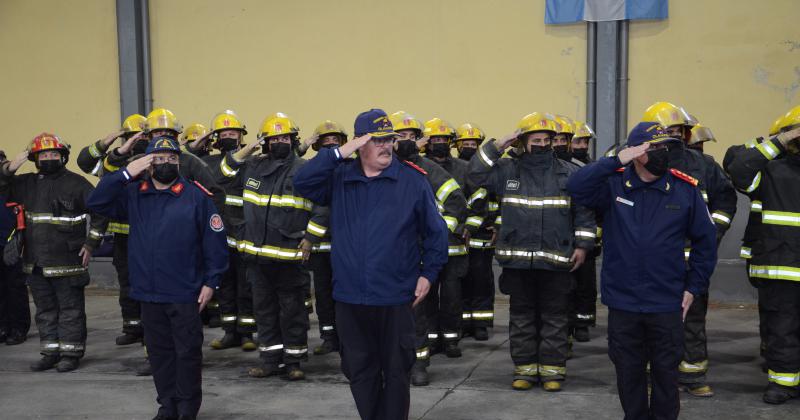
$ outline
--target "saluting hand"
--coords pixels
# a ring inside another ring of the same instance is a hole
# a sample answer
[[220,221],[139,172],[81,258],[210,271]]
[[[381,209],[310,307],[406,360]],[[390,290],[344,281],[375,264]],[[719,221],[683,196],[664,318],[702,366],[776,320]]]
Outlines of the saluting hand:
[[570,272],[574,272],[576,270],[584,263],[586,256],[586,250],[582,248],[575,248],[575,249],[569,261],[573,263],[573,266]]
[[782,144],[785,148],[789,142],[795,139],[800,138],[800,127],[798,127],[786,132],[778,134],[777,138]]
[[415,299],[412,305],[412,308],[417,306],[421,302],[425,299],[430,290],[431,284],[427,278],[420,276],[418,279],[417,285],[415,291]]
[[145,132],[139,132],[130,138],[121,146],[116,151],[121,155],[125,155],[129,153],[132,149],[136,141],[142,138]]
[[427,135],[416,140],[416,145],[419,150],[421,150],[428,144],[430,139]]
[[496,145],[498,150],[502,151],[506,149],[512,142],[518,138],[521,133],[519,129],[518,129],[513,132],[504,136],[498,140],[496,140]]
[[153,155],[145,155],[141,157],[134,160],[128,164],[126,168],[131,177],[135,178],[139,175],[146,170],[151,167],[153,159]]
[[214,133],[213,132],[209,132],[202,136],[201,138],[197,139],[193,142],[189,143],[189,148],[193,151],[195,151],[200,149],[205,145],[208,140]]
[[315,133],[311,136],[303,140],[302,143],[307,146],[309,146],[315,143],[319,139],[319,135]]
[[198,312],[202,312],[202,311],[210,301],[214,293],[214,289],[204,285],[202,287],[197,301],[199,305]]
[[339,148],[339,152],[342,158],[346,158],[365,145],[371,140],[371,134],[366,134],[359,137],[354,138],[353,140],[348,142],[344,145]]
[[13,160],[9,162],[7,168],[9,172],[13,173],[17,171],[28,159],[29,152],[30,151],[26,150],[19,153]]
[[620,161],[622,165],[626,165],[634,159],[645,154],[650,147],[650,143],[644,143],[640,145],[632,147],[628,147],[618,152],[617,156]]
[[124,131],[118,131],[111,133],[101,140],[102,143],[107,147],[108,147],[118,138],[127,132],[123,130]]

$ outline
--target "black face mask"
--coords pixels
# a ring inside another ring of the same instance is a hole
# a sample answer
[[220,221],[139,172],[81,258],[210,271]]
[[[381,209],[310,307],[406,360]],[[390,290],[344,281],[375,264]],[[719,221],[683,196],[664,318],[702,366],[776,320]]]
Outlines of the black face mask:
[[153,179],[163,184],[171,184],[178,177],[179,173],[178,168],[178,164],[168,163],[162,163],[160,164],[154,164],[152,174]]
[[411,140],[400,140],[396,142],[397,146],[396,155],[402,160],[407,160],[415,154],[417,153],[417,147],[415,141]]
[[339,147],[339,145],[334,143],[331,143],[327,144],[321,145],[321,148],[329,149],[333,149],[334,148]]
[[146,140],[137,140],[134,144],[132,150],[132,155],[137,155],[144,154],[146,151],[149,142]]
[[463,160],[469,161],[475,154],[477,150],[476,148],[467,147],[463,147],[459,153],[459,158]]
[[644,166],[651,174],[657,177],[661,177],[666,173],[669,166],[669,151],[665,148],[647,151],[648,161]]
[[46,175],[54,174],[60,170],[63,166],[63,165],[60,159],[50,159],[48,160],[43,160],[38,163],[38,168],[40,173]]
[[232,138],[222,138],[218,140],[218,146],[220,150],[224,153],[235,150],[239,147],[238,139]]
[[291,145],[287,143],[278,142],[269,144],[269,154],[275,159],[284,159],[288,157],[291,151]]
[[428,144],[428,153],[432,156],[439,159],[444,158],[448,156],[450,148],[448,144],[444,143],[438,143],[434,144]]
[[541,155],[551,151],[551,146],[547,145],[546,146],[536,145],[531,145],[530,148],[530,154],[537,155]]
[[573,149],[572,152],[572,156],[577,159],[583,162],[587,161],[588,155],[588,148],[585,149],[582,148],[578,149]]
[[556,157],[563,160],[570,160],[571,158],[571,154],[569,150],[567,145],[557,145],[559,146],[554,146],[552,147]]

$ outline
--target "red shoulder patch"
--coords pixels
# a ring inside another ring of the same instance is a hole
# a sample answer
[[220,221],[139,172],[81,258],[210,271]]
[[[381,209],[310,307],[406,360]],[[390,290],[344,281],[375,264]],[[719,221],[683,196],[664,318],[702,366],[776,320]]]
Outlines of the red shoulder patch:
[[143,181],[140,182],[139,190],[140,192],[144,192],[149,190],[149,186],[148,182],[143,180]]
[[680,171],[676,169],[669,169],[672,174],[672,175],[679,179],[684,181],[696,187],[698,185],[699,181],[693,177]]
[[621,167],[617,169],[616,168],[616,172],[617,172],[621,173],[625,171],[626,167]]
[[197,181],[193,181],[194,184],[202,191],[207,195],[210,197],[212,197],[215,195]]
[[409,161],[405,161],[404,159],[403,163],[415,170],[426,176],[429,174],[423,169],[417,165]]
[[184,188],[184,184],[180,182],[178,182],[171,187],[170,190],[177,195],[178,195],[182,192]]

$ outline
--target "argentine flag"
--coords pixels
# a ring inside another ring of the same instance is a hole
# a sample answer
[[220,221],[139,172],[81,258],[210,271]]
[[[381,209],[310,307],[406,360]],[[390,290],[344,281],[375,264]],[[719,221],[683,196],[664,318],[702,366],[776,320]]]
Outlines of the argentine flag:
[[566,24],[587,21],[597,22],[602,21],[629,20],[662,20],[668,18],[668,0],[546,0],[545,24]]

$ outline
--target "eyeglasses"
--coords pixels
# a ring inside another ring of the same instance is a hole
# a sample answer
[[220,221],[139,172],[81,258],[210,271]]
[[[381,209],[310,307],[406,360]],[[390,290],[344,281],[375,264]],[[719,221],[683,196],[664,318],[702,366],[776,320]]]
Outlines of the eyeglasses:
[[392,145],[396,142],[394,137],[384,137],[382,138],[372,138],[371,140],[375,146],[382,147],[388,145]]
[[170,163],[178,163],[179,159],[178,155],[171,155],[169,156],[154,156],[153,159],[153,163],[155,164]]

